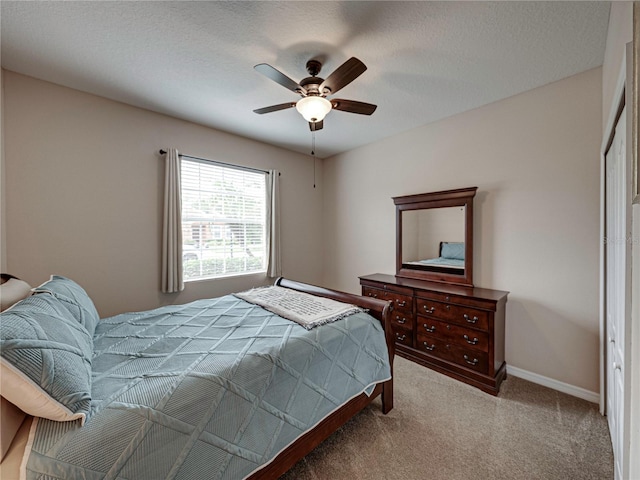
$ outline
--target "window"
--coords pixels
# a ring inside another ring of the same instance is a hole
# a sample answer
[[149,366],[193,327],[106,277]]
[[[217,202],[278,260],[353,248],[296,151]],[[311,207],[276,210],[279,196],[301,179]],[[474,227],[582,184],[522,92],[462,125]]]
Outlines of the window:
[[267,263],[266,244],[266,173],[196,160],[183,156],[181,162],[183,260],[184,280],[192,280],[266,271]]

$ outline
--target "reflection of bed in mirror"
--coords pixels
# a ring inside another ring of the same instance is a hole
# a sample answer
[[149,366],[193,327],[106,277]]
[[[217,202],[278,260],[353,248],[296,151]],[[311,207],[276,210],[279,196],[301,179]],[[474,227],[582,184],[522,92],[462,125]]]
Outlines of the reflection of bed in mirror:
[[411,268],[428,271],[437,271],[445,273],[458,274],[463,274],[464,269],[465,251],[464,242],[444,242],[439,242],[438,257],[413,260],[408,260],[402,263],[404,268]]

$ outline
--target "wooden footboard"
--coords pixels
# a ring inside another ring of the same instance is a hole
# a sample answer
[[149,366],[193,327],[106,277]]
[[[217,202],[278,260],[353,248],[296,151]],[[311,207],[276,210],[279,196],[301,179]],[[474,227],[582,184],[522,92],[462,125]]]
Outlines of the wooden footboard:
[[[253,480],[262,479],[276,479],[288,470],[299,460],[309,453],[323,441],[375,399],[378,395],[382,395],[383,413],[388,413],[393,407],[393,379],[377,384],[372,394],[368,396],[364,393],[348,402],[322,421],[313,429],[307,432],[283,451],[265,467],[246,478]],[[393,362],[395,351],[395,341],[391,326],[391,316],[392,306],[391,302],[346,293],[281,278],[276,279],[275,285],[359,306],[368,310],[369,314],[380,321],[384,329],[391,367],[393,377]]]

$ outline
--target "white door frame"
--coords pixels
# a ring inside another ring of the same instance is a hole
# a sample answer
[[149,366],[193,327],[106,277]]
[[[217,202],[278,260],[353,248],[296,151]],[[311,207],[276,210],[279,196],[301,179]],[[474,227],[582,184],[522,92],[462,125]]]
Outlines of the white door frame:
[[605,416],[606,410],[606,337],[606,246],[605,242],[606,230],[606,154],[614,136],[618,116],[625,102],[625,86],[627,74],[626,65],[626,56],[623,56],[612,103],[602,141],[600,156],[600,250],[599,288],[600,292],[599,313],[600,353],[600,400],[599,405],[601,414]]
[[[625,89],[625,85],[631,85],[630,77],[631,69],[627,70],[631,57],[631,42],[626,45],[626,55],[623,56],[613,99],[609,113],[601,147],[600,208],[600,303],[599,308],[600,330],[600,414],[606,414],[607,397],[606,399],[607,374],[606,301],[606,247],[605,243],[606,229],[606,154],[615,134],[615,129],[619,115],[625,104],[630,107],[633,100],[629,91]],[[638,440],[634,434],[633,424],[637,423],[635,416],[631,417],[631,392],[636,390],[638,385],[634,379],[636,370],[630,360],[631,352],[632,319],[631,314],[632,287],[631,266],[632,252],[631,243],[625,241],[627,258],[625,304],[625,335],[626,359],[624,397],[623,405],[625,424],[622,451],[613,453],[623,456],[621,460],[622,472],[615,472],[623,478],[628,478],[630,468],[634,469],[630,447],[631,443]],[[631,169],[630,140],[631,118],[627,118],[627,150],[626,154],[627,180],[626,222],[628,229],[627,235],[631,238],[632,216],[631,198],[632,194],[631,183]],[[632,109],[627,107],[627,116],[630,116]]]

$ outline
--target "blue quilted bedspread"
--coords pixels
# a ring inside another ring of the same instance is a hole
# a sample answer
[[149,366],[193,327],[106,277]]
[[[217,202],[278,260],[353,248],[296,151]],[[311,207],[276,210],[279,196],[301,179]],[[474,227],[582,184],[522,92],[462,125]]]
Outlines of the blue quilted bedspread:
[[85,424],[38,419],[27,465],[27,479],[164,479],[239,479],[249,475],[346,401],[365,391],[373,384],[390,378],[388,356],[380,323],[365,313],[359,313],[309,331],[262,308],[230,295],[178,306],[169,306],[147,312],[123,314],[99,321],[94,338],[91,414]]
[[464,268],[465,263],[464,259],[459,259],[443,257],[439,257],[435,258],[422,260],[414,263],[425,265],[442,266],[453,267],[457,267]]

